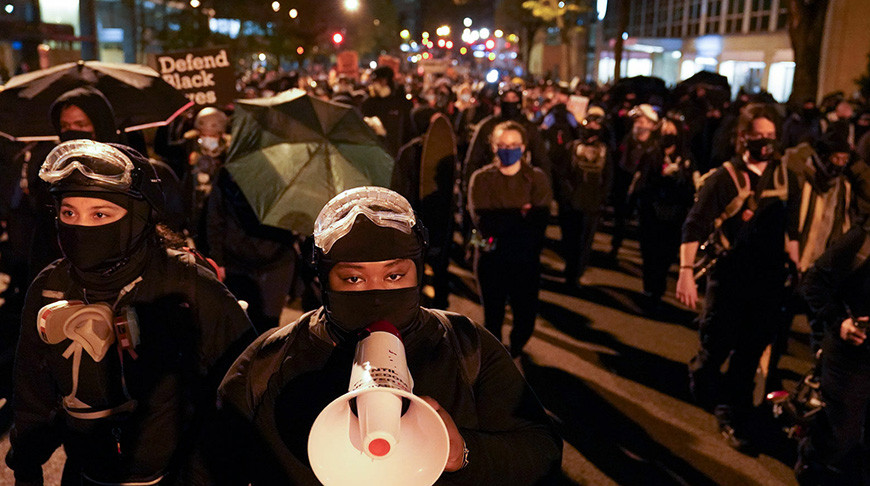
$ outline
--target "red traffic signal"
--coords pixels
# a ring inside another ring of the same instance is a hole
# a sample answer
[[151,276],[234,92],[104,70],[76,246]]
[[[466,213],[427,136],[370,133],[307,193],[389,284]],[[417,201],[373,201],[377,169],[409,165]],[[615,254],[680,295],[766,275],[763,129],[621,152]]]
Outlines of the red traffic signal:
[[332,37],[333,42],[338,45],[342,43],[344,39],[342,34],[337,32]]

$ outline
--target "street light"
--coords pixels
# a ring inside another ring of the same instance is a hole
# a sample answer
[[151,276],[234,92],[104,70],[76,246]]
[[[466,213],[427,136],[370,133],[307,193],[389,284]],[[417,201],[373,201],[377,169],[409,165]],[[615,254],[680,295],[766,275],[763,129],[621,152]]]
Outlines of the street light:
[[298,17],[298,13],[297,9],[294,8],[289,11],[289,14],[290,18],[295,19]]
[[410,31],[407,29],[405,29],[400,32],[400,36],[402,39],[406,39],[406,40],[410,38]]
[[466,17],[463,22],[463,25],[466,27],[471,27],[472,23],[472,19],[468,17]]
[[503,37],[504,34],[502,30],[498,29],[496,30],[495,30],[493,34],[496,38],[500,38]]
[[480,38],[485,39],[487,39],[490,35],[490,31],[486,28],[482,28],[479,30],[479,34]]
[[272,8],[274,12],[278,12],[280,9],[280,3],[277,1],[273,1],[271,5],[271,9]]
[[344,8],[349,11],[354,12],[358,10],[360,6],[360,1],[358,0],[344,0]]
[[343,41],[343,35],[337,32],[332,36],[332,40],[336,45],[340,45]]
[[437,35],[442,37],[449,36],[451,31],[449,26],[447,25],[443,25],[436,30]]
[[192,8],[198,8],[200,5],[200,1],[198,0],[190,0],[190,2],[189,3]]

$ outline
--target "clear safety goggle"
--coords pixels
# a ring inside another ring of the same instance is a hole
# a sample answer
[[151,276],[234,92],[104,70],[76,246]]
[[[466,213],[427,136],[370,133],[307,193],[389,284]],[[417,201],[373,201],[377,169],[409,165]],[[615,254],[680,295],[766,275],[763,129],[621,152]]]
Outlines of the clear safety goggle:
[[416,220],[413,209],[406,199],[397,193],[386,188],[370,186],[366,186],[347,190],[338,195],[325,205],[315,221],[314,236],[314,244],[325,253],[329,252],[336,241],[349,233],[358,215],[362,214],[378,226],[392,228],[410,234],[416,224]]
[[53,149],[46,158],[39,171],[39,177],[50,184],[68,177],[75,171],[79,171],[83,176],[107,186],[128,189],[132,183],[133,162],[120,150],[110,145],[85,139],[64,142]]

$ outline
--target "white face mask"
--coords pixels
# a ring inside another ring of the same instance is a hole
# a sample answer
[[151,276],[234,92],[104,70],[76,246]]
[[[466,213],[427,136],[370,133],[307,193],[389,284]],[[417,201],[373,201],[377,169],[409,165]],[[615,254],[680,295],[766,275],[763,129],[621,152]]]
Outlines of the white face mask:
[[217,137],[200,137],[198,141],[201,148],[207,151],[213,151],[218,149],[221,140]]

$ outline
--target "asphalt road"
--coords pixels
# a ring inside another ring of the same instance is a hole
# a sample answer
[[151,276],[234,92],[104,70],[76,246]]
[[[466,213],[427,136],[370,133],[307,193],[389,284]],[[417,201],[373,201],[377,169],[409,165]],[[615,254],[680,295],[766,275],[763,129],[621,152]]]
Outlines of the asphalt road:
[[[687,392],[686,364],[698,348],[694,314],[678,305],[673,298],[674,280],[670,280],[663,313],[654,319],[644,316],[641,310],[640,260],[636,243],[627,240],[616,265],[605,263],[604,253],[609,247],[609,235],[597,234],[592,268],[587,271],[583,289],[567,293],[560,277],[562,262],[553,250],[559,237],[557,227],[548,229],[550,240],[543,257],[544,268],[540,312],[533,338],[527,346],[528,358],[523,364],[524,374],[557,424],[564,439],[563,485],[576,485],[795,485],[792,472],[795,444],[773,429],[755,457],[732,451],[719,436],[713,416],[692,404]],[[795,381],[811,367],[806,322],[799,318],[793,327],[788,352],[780,362],[786,373],[786,388],[793,388]],[[482,310],[478,304],[473,276],[467,269],[452,265],[454,293],[450,298],[450,308],[482,323]],[[60,449],[46,466],[46,484],[57,484],[64,454]],[[12,484],[11,471],[0,465],[0,484]],[[300,311],[288,307],[281,320],[289,323]],[[0,457],[8,451],[8,432],[0,440]]]

